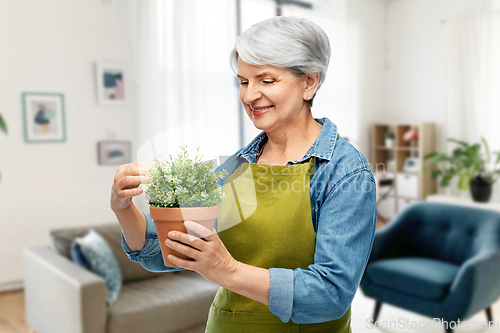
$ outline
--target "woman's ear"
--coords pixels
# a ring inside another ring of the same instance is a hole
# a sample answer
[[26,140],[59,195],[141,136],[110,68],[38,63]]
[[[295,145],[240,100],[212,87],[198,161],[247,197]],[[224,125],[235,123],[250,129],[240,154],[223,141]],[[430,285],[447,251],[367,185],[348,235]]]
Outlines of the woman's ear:
[[[307,100],[312,98],[315,94],[318,88],[319,81],[320,77],[320,73],[318,72],[317,71],[316,75],[307,75],[306,79],[305,80],[305,85],[304,94],[303,98]],[[309,97],[309,98],[306,97],[310,96]]]

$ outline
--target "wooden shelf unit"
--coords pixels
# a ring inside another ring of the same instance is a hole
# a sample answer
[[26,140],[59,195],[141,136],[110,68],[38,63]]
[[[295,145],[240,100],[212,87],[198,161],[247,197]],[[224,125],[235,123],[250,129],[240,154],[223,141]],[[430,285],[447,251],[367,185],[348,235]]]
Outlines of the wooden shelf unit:
[[[378,181],[389,178],[393,180],[393,187],[379,186],[377,195],[381,197],[385,193],[390,192],[384,200],[380,201],[378,207],[379,215],[385,219],[389,219],[412,203],[424,200],[430,194],[436,193],[436,182],[432,180],[432,171],[431,167],[424,173],[425,162],[424,157],[428,154],[435,151],[435,124],[427,122],[422,123],[400,122],[387,122],[372,124],[370,161],[373,171]],[[413,128],[418,130],[419,138],[410,142],[403,140],[404,133]],[[405,162],[408,157],[413,157],[417,162],[418,168],[412,171],[404,170]],[[389,131],[394,133],[393,147],[386,147],[384,134]]]

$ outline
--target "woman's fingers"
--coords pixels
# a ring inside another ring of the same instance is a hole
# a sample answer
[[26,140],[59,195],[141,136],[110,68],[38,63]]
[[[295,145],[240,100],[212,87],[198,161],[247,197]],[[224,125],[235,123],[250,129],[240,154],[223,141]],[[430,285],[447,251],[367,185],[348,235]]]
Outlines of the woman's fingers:
[[144,183],[148,183],[152,180],[148,175],[148,171],[153,165],[137,162],[121,165],[120,165],[116,171],[111,191],[111,195],[110,202],[112,209],[123,209],[128,207],[131,203],[131,198],[140,194],[143,193],[143,189],[138,187]]
[[185,223],[187,230],[195,231],[199,235],[204,237],[200,238],[178,231],[171,231],[168,235],[169,239],[165,240],[165,244],[172,249],[191,258],[193,260],[185,260],[172,255],[167,256],[174,265],[195,271],[202,275],[209,280],[221,285],[226,282],[237,269],[238,263],[230,254],[220,239],[214,229],[210,230],[194,222],[186,221]]
[[141,176],[127,176],[123,178],[118,180],[113,185],[112,191],[113,189],[116,198],[121,199],[129,199],[135,196],[139,195],[143,193],[143,189],[138,186],[145,182],[150,182],[149,177]]
[[125,176],[119,180],[117,185],[119,189],[128,189],[137,187],[144,183],[149,183],[151,182],[151,178],[144,176]]
[[171,263],[179,267],[186,268],[184,269],[194,270],[194,263],[193,261],[180,258],[177,257],[171,254],[167,256],[169,257],[168,258]]
[[184,224],[188,233],[193,239],[202,238],[206,241],[211,241],[215,239],[214,234],[216,233],[215,228],[211,230],[198,223],[191,221],[185,221]]
[[210,230],[198,223],[191,221],[184,221],[188,233],[177,231],[171,231],[168,233],[168,237],[165,242],[166,245],[171,248],[194,259],[196,259],[200,257],[201,252],[208,250],[210,245],[209,242],[210,242],[218,237],[214,229]]
[[145,166],[138,163],[133,163],[135,164],[130,165],[126,173],[129,175],[136,175],[143,176],[147,176],[149,170],[150,169]]
[[[212,241],[217,238],[217,235],[215,229],[210,230],[198,223],[191,221],[185,221],[184,224],[186,227],[188,233],[181,232],[177,231],[170,231],[168,235],[168,239],[166,241],[166,245],[177,251],[186,255],[192,257],[198,253],[194,253],[190,250],[197,251],[195,250],[201,251],[206,248],[206,243]],[[183,245],[185,244],[190,246]]]
[[202,250],[204,245],[205,241],[199,237],[194,236],[178,231],[171,231],[168,233],[168,237],[166,241],[166,245],[172,248],[181,253],[188,255],[188,254],[182,251],[178,250],[179,247],[184,246],[188,247],[190,246],[198,250]]
[[178,243],[181,241],[172,240],[168,238],[167,238],[165,242],[167,246],[174,250],[191,258],[195,259],[197,258],[200,251],[190,246],[186,245],[188,243],[181,244],[183,243]]
[[143,162],[139,162],[135,165],[137,166],[138,174],[141,175],[146,176],[150,170],[151,169],[155,168],[154,167],[152,164],[142,163]]
[[117,171],[117,175],[118,174],[122,176],[147,176],[148,173],[150,169],[154,168],[155,167],[151,164],[144,163],[140,162],[135,162],[133,163],[125,164],[120,166]]
[[142,192],[143,194],[143,189],[141,188],[134,188],[132,189],[123,189],[121,190],[117,193],[116,194],[117,197],[124,199],[130,198],[141,194]]
[[151,169],[152,170],[156,173],[158,172],[158,171],[154,165],[140,162],[137,163],[133,163],[132,167],[137,169],[134,169],[138,175],[147,176]]

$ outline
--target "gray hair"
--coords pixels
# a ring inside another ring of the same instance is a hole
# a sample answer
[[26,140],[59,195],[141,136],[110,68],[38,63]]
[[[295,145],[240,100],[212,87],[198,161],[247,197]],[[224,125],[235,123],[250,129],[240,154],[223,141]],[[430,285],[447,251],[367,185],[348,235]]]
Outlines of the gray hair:
[[[318,71],[320,75],[318,86],[318,91],[325,79],[331,54],[331,50],[328,37],[322,28],[308,19],[297,17],[287,17],[280,16],[270,18],[253,25],[236,38],[235,45],[230,55],[230,66],[236,74],[238,70],[238,55],[246,63],[257,66],[263,66],[268,65],[289,70],[299,78],[303,79],[308,75],[315,75]],[[308,102],[309,108],[312,108],[314,96]]]

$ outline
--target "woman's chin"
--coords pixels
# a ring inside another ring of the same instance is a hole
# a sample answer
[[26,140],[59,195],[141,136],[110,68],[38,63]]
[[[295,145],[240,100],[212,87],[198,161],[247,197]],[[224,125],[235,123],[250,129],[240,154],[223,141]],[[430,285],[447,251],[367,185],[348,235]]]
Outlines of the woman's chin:
[[269,126],[266,121],[264,121],[260,119],[254,119],[256,118],[252,119],[252,120],[254,127],[260,130],[261,130],[265,131]]

